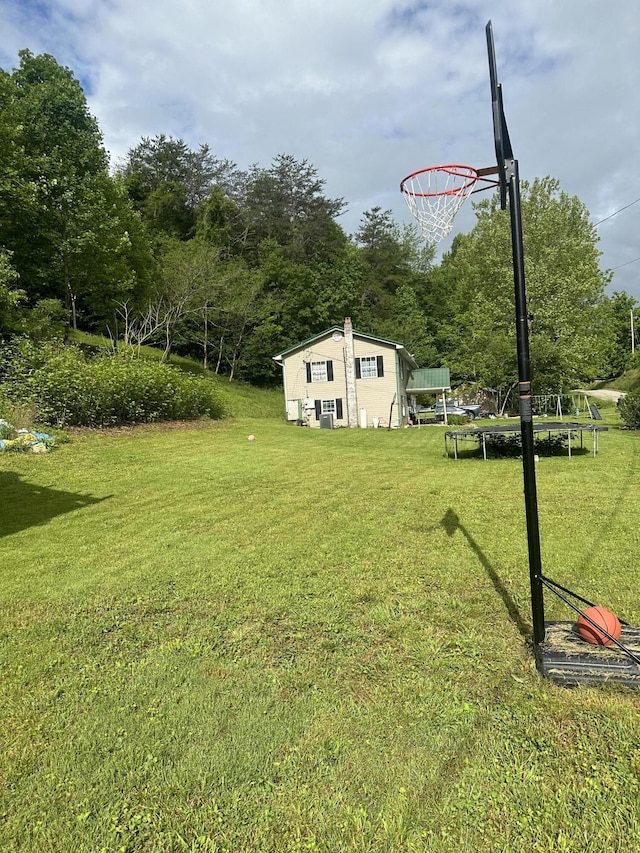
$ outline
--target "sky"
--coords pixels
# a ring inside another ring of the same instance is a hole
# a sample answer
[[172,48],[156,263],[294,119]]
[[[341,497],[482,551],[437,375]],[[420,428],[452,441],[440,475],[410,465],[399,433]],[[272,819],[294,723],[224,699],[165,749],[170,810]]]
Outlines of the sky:
[[[363,212],[379,205],[401,223],[413,221],[398,187],[403,176],[418,169],[447,162],[482,167],[495,165],[485,27],[492,20],[498,71],[513,151],[523,180],[554,176],[566,193],[580,197],[597,227],[602,269],[614,270],[609,292],[622,289],[640,301],[640,33],[640,4],[633,0],[303,0],[0,0],[0,67],[9,71],[19,64],[18,50],[52,54],[59,64],[69,67],[82,85],[114,166],[143,138],[163,134],[183,139],[192,149],[208,143],[212,153],[245,169],[254,164],[267,168],[279,153],[312,163],[325,183],[326,196],[345,199],[348,207],[340,222],[349,234],[356,232]],[[449,250],[454,234],[471,230],[476,219],[469,201],[455,218],[453,234],[438,246],[438,253]]]

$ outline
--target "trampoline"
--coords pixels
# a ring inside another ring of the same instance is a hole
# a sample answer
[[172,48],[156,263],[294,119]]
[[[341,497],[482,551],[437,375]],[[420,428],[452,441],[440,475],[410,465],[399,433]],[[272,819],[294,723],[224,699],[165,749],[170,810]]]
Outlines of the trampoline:
[[[445,431],[445,455],[451,457],[449,441],[453,444],[453,458],[458,460],[458,441],[475,441],[482,448],[483,458],[487,461],[487,436],[502,435],[506,436],[520,434],[521,427],[519,423],[481,426]],[[593,456],[597,456],[598,448],[598,432],[609,430],[606,426],[591,423],[565,422],[553,422],[533,421],[533,434],[547,433],[550,439],[552,433],[565,433],[568,441],[568,457],[572,456],[572,439],[578,439],[582,450],[584,433],[591,433]]]

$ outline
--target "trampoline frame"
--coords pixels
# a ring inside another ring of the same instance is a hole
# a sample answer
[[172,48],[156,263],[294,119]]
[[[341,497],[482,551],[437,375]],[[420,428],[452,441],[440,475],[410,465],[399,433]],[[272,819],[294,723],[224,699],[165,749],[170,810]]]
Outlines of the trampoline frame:
[[[453,458],[458,460],[458,440],[476,440],[481,447],[484,461],[488,459],[486,443],[487,436],[494,435],[519,435],[521,430],[520,423],[505,425],[476,426],[457,430],[447,430],[444,435],[445,441],[445,455],[450,458],[449,439],[453,444]],[[598,433],[608,430],[607,426],[574,422],[547,422],[533,421],[533,433],[538,434],[546,432],[550,438],[552,433],[566,433],[568,441],[568,458],[572,457],[572,434],[579,434],[580,440],[580,449],[583,449],[583,433],[591,433],[593,438],[592,446],[593,456],[597,455],[599,448]]]

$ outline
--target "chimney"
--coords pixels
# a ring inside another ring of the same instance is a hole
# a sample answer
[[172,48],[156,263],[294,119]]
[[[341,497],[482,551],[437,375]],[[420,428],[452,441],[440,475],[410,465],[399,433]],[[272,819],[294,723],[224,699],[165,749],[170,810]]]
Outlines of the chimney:
[[355,364],[353,338],[353,329],[350,317],[346,317],[344,323],[345,353],[346,398],[348,427],[353,428],[358,427],[357,408]]

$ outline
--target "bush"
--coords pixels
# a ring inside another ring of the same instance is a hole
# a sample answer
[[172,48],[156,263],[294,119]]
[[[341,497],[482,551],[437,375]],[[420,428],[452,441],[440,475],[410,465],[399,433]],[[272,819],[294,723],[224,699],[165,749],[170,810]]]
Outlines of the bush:
[[521,440],[519,435],[512,435],[495,434],[486,436],[486,447],[489,454],[504,458],[516,458],[520,457],[522,453]]
[[620,398],[618,406],[619,412],[623,422],[626,426],[632,429],[640,429],[640,391],[634,391],[626,394],[626,396]]
[[20,400],[31,393],[32,380],[35,372],[44,366],[48,360],[64,350],[62,342],[50,342],[38,344],[27,338],[14,338],[11,342],[2,344],[0,348],[0,380],[3,392],[14,400]]
[[468,417],[461,415],[448,415],[447,419],[448,425],[453,426],[460,426],[465,425],[468,421]]
[[22,342],[10,353],[5,353],[4,390],[11,399],[26,398],[36,404],[39,418],[45,423],[61,426],[76,425],[97,427],[166,420],[186,420],[202,417],[219,418],[224,416],[224,407],[211,381],[185,374],[170,366],[136,358],[129,355],[103,355],[88,359],[77,347],[35,347],[29,342]]
[[[487,435],[486,442],[487,451],[495,456],[505,458],[518,458],[522,456],[522,444],[520,434],[505,435],[499,434]],[[542,437],[534,434],[534,452],[541,457],[566,455],[568,452],[567,439],[565,435],[559,434]]]

